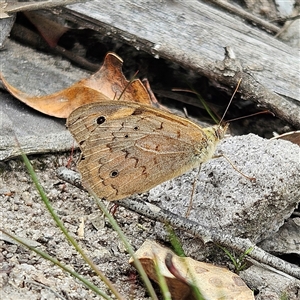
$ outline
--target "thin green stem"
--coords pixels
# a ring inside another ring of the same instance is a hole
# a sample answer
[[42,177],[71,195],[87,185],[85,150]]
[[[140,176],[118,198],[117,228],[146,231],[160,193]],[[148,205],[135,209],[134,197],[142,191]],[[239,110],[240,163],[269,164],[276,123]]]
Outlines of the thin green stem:
[[89,190],[89,193],[95,198],[96,202],[99,207],[103,212],[108,219],[113,228],[118,234],[120,238],[124,244],[128,252],[132,257],[134,261],[134,263],[145,284],[148,291],[150,295],[153,300],[158,300],[157,296],[148,277],[143,268],[140,262],[137,258],[135,254],[133,249],[115,220],[111,215],[104,204],[100,201],[96,194],[93,191]]
[[167,283],[165,277],[162,275],[161,270],[159,264],[159,260],[155,253],[155,252],[153,253],[154,257],[154,266],[156,274],[158,281],[158,283],[160,287],[163,297],[164,300],[172,300],[171,297],[170,291],[169,291]]
[[103,292],[96,286],[85,278],[80,275],[60,262],[55,258],[52,257],[46,253],[40,250],[39,249],[29,245],[28,244],[17,237],[7,232],[3,229],[0,228],[1,233],[2,232],[6,235],[24,246],[30,250],[36,253],[40,256],[58,266],[65,271],[71,275],[79,280],[91,290],[95,292],[97,294],[103,297],[108,300],[112,300],[112,298],[107,295]]
[[70,235],[60,219],[52,207],[37,177],[29,160],[25,154],[22,154],[22,157],[30,175],[43,201],[51,215],[57,225],[61,230],[69,241],[80,254],[86,262],[109,288],[114,295],[119,299],[123,299],[123,298],[116,289],[111,281],[102,273],[88,256],[84,252],[80,247],[74,238]]

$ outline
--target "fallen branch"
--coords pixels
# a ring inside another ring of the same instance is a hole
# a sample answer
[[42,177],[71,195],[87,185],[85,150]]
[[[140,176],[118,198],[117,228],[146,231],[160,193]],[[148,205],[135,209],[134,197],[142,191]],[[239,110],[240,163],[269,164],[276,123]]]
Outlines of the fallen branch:
[[[204,243],[213,242],[213,243],[227,247],[239,252],[244,253],[250,249],[248,256],[253,260],[274,268],[298,279],[300,279],[300,268],[270,254],[258,247],[248,239],[234,237],[223,233],[219,230],[204,227],[195,222],[175,214],[167,210],[162,209],[157,206],[145,202],[141,200],[131,199],[124,199],[126,200],[116,201],[114,203],[140,214],[152,220],[170,224],[170,225],[183,230],[201,239]],[[64,167],[60,167],[57,171],[57,176],[61,179],[70,183],[78,188],[83,189],[82,187],[80,174],[68,169]]]

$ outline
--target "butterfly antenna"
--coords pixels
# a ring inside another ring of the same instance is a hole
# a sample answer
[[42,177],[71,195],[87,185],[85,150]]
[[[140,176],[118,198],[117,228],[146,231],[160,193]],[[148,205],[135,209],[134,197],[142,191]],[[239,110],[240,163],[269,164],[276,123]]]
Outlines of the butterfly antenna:
[[276,115],[272,112],[268,110],[264,110],[266,111],[262,111],[254,113],[249,115],[236,118],[228,120],[227,121],[227,122],[231,122],[242,119],[254,116],[261,114],[271,114],[274,118],[275,116]]
[[223,114],[223,115],[219,123],[219,125],[221,124],[224,119],[225,115],[226,115],[231,104],[235,95],[237,92],[239,87],[242,80],[242,78],[240,78],[234,91],[229,102],[225,111]]
[[139,71],[138,69],[134,74],[132,78],[130,80],[126,85],[119,97],[118,100],[120,100],[123,95],[124,94],[126,90],[129,86],[136,78],[137,75]]

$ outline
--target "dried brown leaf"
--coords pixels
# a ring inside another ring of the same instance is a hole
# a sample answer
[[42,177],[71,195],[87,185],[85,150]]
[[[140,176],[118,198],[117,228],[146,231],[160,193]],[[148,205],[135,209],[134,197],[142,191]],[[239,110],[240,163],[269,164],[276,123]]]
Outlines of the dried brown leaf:
[[300,145],[300,130],[296,131],[293,131],[282,134],[277,136],[271,139],[283,139],[291,142],[298,145],[299,147]]
[[[157,282],[157,276],[154,268],[154,264],[157,263],[162,274],[165,278],[167,283],[173,300],[180,300],[195,299],[189,282],[195,284],[205,299],[209,300],[224,299],[236,300],[240,299],[247,300],[254,300],[253,292],[250,290],[238,275],[226,269],[211,264],[200,262],[188,257],[179,257],[170,250],[161,246],[154,241],[146,240],[142,246],[135,254],[140,261],[148,276],[153,280]],[[165,263],[165,258],[171,253],[172,257],[172,264],[176,271],[180,276],[175,276],[170,272]],[[131,258],[129,263],[133,264],[133,260]]]
[[108,53],[105,58],[102,67],[94,74],[88,78],[82,80],[65,89],[50,95],[40,96],[32,96],[20,91],[6,81],[1,73],[0,78],[8,91],[15,97],[29,106],[43,113],[60,118],[67,118],[71,112],[82,105],[94,102],[107,101],[112,99],[114,100],[133,101],[148,105],[151,105],[151,99],[143,83],[138,79],[130,81],[127,80],[122,72],[123,61],[120,57],[113,53]]

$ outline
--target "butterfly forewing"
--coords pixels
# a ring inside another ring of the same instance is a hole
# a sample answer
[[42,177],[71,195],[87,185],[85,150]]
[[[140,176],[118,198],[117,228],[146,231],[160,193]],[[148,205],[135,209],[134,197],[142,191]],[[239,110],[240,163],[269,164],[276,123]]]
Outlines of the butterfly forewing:
[[205,130],[188,120],[154,108],[130,102],[113,101],[94,103],[83,106],[73,112],[67,122],[67,126],[80,146],[83,156],[78,165],[84,184],[91,188],[99,197],[109,200],[116,200],[124,198],[136,193],[142,193],[163,182],[179,175],[196,166],[212,156],[218,137],[212,133],[206,134]]

